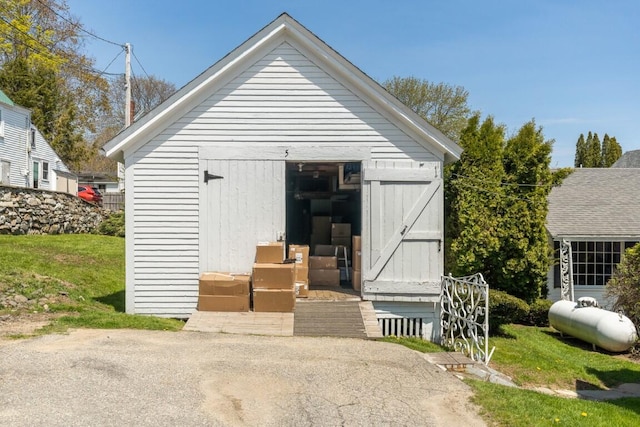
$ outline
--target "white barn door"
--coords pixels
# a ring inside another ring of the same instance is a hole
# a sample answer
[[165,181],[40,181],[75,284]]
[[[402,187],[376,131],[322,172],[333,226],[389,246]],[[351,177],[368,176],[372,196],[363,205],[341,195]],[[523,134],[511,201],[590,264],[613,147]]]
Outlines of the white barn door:
[[362,292],[365,299],[378,300],[431,300],[427,295],[439,295],[441,276],[443,272],[443,195],[442,176],[439,163],[393,162],[363,162],[363,207]]
[[[284,234],[286,221],[285,196],[285,162],[276,160],[220,160],[200,159],[200,197],[199,210],[200,232],[200,271],[216,271],[237,273],[250,272],[254,261],[256,244],[261,241],[274,241]],[[204,174],[208,175],[206,183]]]

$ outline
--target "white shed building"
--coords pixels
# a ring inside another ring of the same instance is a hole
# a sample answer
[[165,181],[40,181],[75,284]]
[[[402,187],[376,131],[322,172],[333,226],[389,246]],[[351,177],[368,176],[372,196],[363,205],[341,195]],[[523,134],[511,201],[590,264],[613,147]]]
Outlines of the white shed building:
[[[362,235],[362,299],[373,300],[379,316],[434,319],[443,268],[443,163],[458,159],[462,149],[394,98],[378,84],[287,14],[283,14],[107,144],[104,149],[109,157],[124,162],[126,187],[126,312],[188,318],[196,308],[199,274],[204,271],[250,272],[257,242],[285,238],[289,244],[309,242],[308,216],[323,210],[350,216],[354,233]],[[361,170],[361,183],[345,189],[337,175],[347,167]]]

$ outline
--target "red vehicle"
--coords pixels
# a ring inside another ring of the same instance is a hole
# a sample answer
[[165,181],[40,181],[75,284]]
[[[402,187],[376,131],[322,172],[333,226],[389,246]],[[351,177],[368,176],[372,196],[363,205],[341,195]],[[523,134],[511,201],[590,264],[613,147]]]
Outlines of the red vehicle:
[[93,187],[85,186],[78,186],[78,197],[82,198],[82,199],[92,203],[95,203],[99,205],[102,203],[102,195],[97,188]]

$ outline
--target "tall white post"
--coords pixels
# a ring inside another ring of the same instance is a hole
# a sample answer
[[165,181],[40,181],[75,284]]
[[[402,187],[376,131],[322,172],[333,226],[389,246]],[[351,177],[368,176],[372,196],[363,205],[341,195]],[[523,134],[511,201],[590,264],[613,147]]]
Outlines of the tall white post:
[[[125,107],[125,128],[131,126],[131,53],[131,47],[130,43],[126,43],[125,46]],[[118,168],[117,172],[118,178],[118,189],[122,192],[125,188],[125,169],[122,163],[118,162]]]

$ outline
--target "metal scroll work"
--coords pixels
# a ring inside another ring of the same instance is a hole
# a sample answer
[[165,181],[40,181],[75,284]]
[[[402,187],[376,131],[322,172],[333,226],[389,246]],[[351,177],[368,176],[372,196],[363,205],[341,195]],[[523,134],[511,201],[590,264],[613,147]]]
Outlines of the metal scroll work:
[[571,242],[563,239],[560,246],[560,268],[561,290],[561,299],[563,300],[574,301],[573,272]]
[[460,278],[455,278],[450,275],[443,277],[440,299],[441,314],[440,318],[441,324],[441,344],[460,352],[474,360],[488,364],[492,354],[488,350],[488,336],[489,288],[482,275],[479,273],[474,275]]

